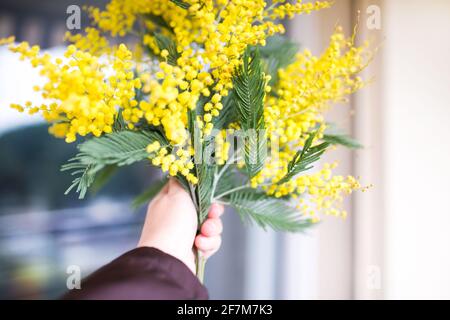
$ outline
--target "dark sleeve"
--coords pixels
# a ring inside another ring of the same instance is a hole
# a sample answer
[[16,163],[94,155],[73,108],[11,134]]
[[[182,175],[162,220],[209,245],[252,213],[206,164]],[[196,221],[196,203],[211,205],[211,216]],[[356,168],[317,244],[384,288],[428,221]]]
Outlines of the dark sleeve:
[[74,299],[135,299],[139,300],[148,299],[208,299],[208,294],[206,288],[201,284],[197,278],[183,262],[155,248],[141,247],[128,252],[113,261],[95,272],[81,282],[81,289],[75,289],[70,291],[63,296],[63,299],[73,300]]

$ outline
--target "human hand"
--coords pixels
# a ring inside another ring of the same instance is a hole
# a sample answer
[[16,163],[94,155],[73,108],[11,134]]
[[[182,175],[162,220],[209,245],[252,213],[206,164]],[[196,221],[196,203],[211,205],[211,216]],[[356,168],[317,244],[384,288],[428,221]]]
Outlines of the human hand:
[[224,206],[217,204],[213,204],[209,210],[208,217],[202,225],[200,230],[200,234],[197,235],[197,212],[190,196],[176,180],[171,178],[157,196],[150,202],[138,247],[154,247],[180,260],[187,265],[192,272],[195,273],[195,264],[194,245],[201,253],[203,257],[207,258],[214,254],[219,248],[221,244],[221,234],[223,227],[220,218],[224,211]]

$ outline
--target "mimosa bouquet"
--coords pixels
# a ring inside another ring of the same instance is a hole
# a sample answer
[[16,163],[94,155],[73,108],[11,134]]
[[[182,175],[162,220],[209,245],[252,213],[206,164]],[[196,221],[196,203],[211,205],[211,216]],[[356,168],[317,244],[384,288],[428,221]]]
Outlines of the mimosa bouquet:
[[[316,58],[309,50],[300,51],[297,45],[281,35],[285,30],[280,20],[330,7],[331,3],[276,0],[269,4],[262,0],[112,0],[105,9],[87,8],[93,24],[80,33],[66,35],[70,43],[63,58],[54,58],[27,43],[14,44],[12,38],[1,40],[1,44],[9,44],[9,49],[30,62],[46,80],[43,85],[33,87],[48,103],[36,105],[30,101],[10,106],[22,112],[38,113],[50,123],[49,132],[69,143],[78,142],[79,153],[61,168],[74,174],[73,183],[67,191],[75,190],[82,199],[97,178],[104,180],[118,168],[145,160],[162,169],[165,177],[174,176],[190,194],[198,212],[199,226],[205,218],[211,203],[216,202],[233,207],[244,221],[253,222],[264,228],[293,232],[301,231],[319,221],[321,214],[346,217],[341,205],[344,196],[361,187],[356,178],[331,174],[336,164],[323,164],[317,169],[309,171],[332,145],[340,144],[349,147],[360,147],[352,138],[336,131],[323,117],[332,103],[342,101],[365,84],[357,75],[372,58],[366,44],[360,47],[354,45],[354,36],[346,38],[341,28],[337,27],[325,52]],[[139,197],[139,201],[150,199],[157,189],[155,185]],[[199,257],[199,270],[203,268],[203,260]]]

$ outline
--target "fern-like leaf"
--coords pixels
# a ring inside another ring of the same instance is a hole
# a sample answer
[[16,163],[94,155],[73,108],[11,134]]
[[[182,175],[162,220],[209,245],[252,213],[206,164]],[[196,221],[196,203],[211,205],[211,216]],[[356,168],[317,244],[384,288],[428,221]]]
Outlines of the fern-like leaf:
[[115,132],[122,131],[126,129],[127,125],[123,117],[122,110],[123,109],[120,109],[117,114],[116,118],[113,125],[113,131]]
[[356,140],[351,137],[347,134],[334,123],[327,123],[326,126],[327,126],[322,139],[323,141],[328,142],[333,145],[341,145],[348,148],[352,149],[356,149],[363,148],[363,145]]
[[306,141],[302,150],[298,151],[294,157],[288,165],[288,170],[286,174],[277,184],[281,184],[286,182],[299,173],[308,170],[312,168],[312,164],[320,159],[320,158],[329,146],[331,144],[328,142],[324,142],[320,144],[313,147],[312,144],[317,132],[315,132],[310,134],[310,135]]
[[[246,181],[244,181],[244,175],[239,175],[235,169],[234,165],[230,165],[220,174],[222,175],[216,177],[217,180],[213,196],[214,198],[218,195],[225,193],[232,189],[240,186],[245,185]],[[224,167],[219,167],[221,172]]]
[[119,166],[129,165],[135,162],[143,160],[149,156],[145,148],[152,142],[157,141],[163,145],[167,144],[166,140],[157,132],[122,131],[120,132],[108,134],[101,137],[88,140],[80,145],[79,146],[80,153],[78,156],[82,157],[83,161],[86,162],[106,164],[115,164]]
[[244,147],[244,152],[246,167],[248,173],[250,177],[254,176],[263,168],[266,157],[266,141],[264,115],[264,106],[263,102],[265,94],[265,78],[262,69],[259,51],[248,48],[243,57],[243,63],[233,78],[234,93],[234,100],[239,122],[245,136]]
[[166,22],[162,16],[151,14],[144,14],[145,18],[149,20],[159,27],[169,31],[173,33],[173,31],[169,24]]
[[83,199],[85,196],[89,187],[92,185],[98,172],[99,172],[106,166],[102,164],[86,164],[79,162],[79,158],[74,158],[68,161],[70,162],[62,167],[61,171],[73,171],[71,175],[80,175],[73,180],[71,185],[65,192],[66,195],[74,189],[79,193],[79,199]]
[[[196,187],[197,197],[198,201],[197,201],[199,213],[199,226],[206,218],[211,204],[213,189],[215,171],[217,168],[216,166],[209,163],[209,159],[203,158],[200,164],[196,164],[197,175],[198,179],[198,183]],[[203,156],[205,157],[210,154],[211,148],[214,148],[214,141],[212,137],[205,140],[202,147]]]
[[93,138],[77,146],[81,153],[78,154],[66,164],[62,166],[62,171],[72,171],[72,175],[77,175],[78,177],[74,179],[71,186],[67,189],[66,194],[76,187],[80,199],[84,198],[88,189],[93,183],[96,176],[101,170],[110,165],[121,166],[129,165],[136,162],[141,161],[151,156],[147,153],[146,148],[149,144],[155,141],[159,141],[163,145],[168,144],[162,135],[157,132],[145,132],[121,131],[114,132],[98,138]]
[[211,205],[212,191],[213,182],[214,176],[214,166],[213,166],[206,164],[198,165],[198,179],[199,181],[197,187],[198,198],[199,214],[199,222],[201,225],[208,215],[208,211]]
[[287,66],[295,61],[295,57],[299,49],[299,45],[291,41],[287,38],[279,35],[274,35],[276,36],[269,37],[265,46],[260,48],[261,55],[263,59],[265,67],[266,73],[270,75],[271,79],[268,85],[274,86],[278,81],[278,70]]
[[363,145],[361,144],[356,140],[345,134],[324,134],[323,138],[322,140],[331,144],[336,145],[341,145],[351,149],[359,149],[363,147]]
[[228,200],[231,206],[235,208],[243,221],[251,223],[254,222],[265,230],[269,227],[277,231],[298,232],[302,231],[311,226],[312,224],[311,220],[303,218],[301,214],[294,208],[288,205],[285,200],[272,198],[262,193],[255,192],[254,188],[235,192],[231,194]]
[[167,58],[167,62],[172,65],[177,65],[177,60],[179,59],[180,55],[177,49],[177,46],[174,40],[160,33],[155,32],[154,35],[157,44],[159,49],[162,51],[163,50],[167,50],[169,54]]

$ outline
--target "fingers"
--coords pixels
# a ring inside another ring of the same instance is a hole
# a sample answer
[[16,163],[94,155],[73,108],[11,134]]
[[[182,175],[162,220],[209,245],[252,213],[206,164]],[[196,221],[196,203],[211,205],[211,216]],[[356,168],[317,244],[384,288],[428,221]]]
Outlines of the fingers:
[[221,236],[207,237],[202,235],[198,235],[195,239],[195,247],[202,252],[204,257],[208,258],[213,254],[220,248],[222,239],[221,240]]
[[208,218],[219,218],[224,212],[224,206],[216,203],[213,203],[210,208],[209,212],[208,213]]
[[218,218],[208,218],[202,225],[200,230],[201,234],[207,237],[211,237],[220,235],[222,232],[223,228],[222,221]]
[[208,217],[202,225],[200,230],[200,234],[196,236],[195,241],[195,245],[202,253],[206,258],[208,258],[220,249],[222,239],[221,238],[221,234],[223,230],[223,226],[222,222],[220,218],[224,211],[224,206],[217,204],[213,204],[210,209],[208,213]]
[[222,222],[220,218],[224,211],[224,209],[223,205],[220,205],[216,203],[212,204],[210,209],[208,213],[208,217],[201,227],[200,231],[202,235],[209,237],[220,235],[222,233],[223,227]]

